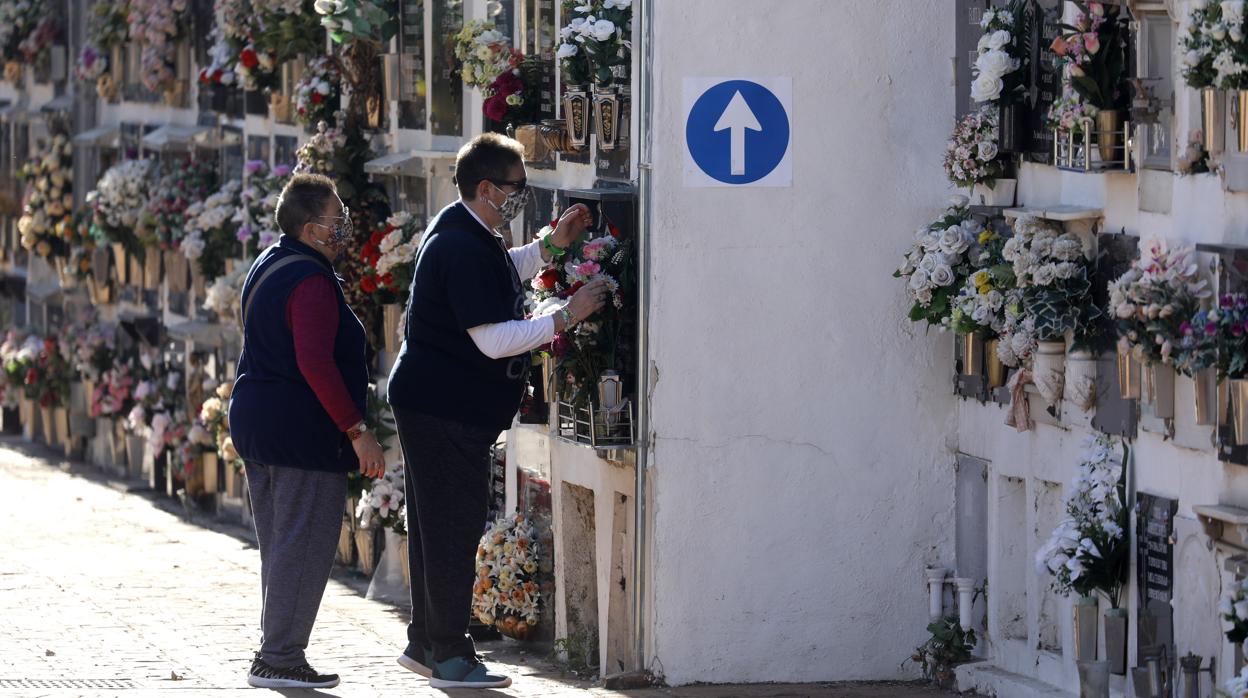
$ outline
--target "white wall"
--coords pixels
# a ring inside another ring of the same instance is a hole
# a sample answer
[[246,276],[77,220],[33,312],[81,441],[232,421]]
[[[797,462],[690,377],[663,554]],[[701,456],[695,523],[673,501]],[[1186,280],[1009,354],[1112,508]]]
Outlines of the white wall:
[[[652,541],[650,657],[672,683],[883,678],[915,674],[898,666],[924,636],[928,618],[923,566],[953,563],[953,456],[956,416],[950,385],[951,338],[908,324],[902,285],[890,276],[915,229],[938,213],[948,193],[939,161],[952,121],[953,4],[944,0],[881,0],[877,2],[798,0],[766,3],[765,12],[756,0],[684,0],[655,3],[655,119],[651,333],[656,380],[653,392]],[[777,189],[683,189],[682,77],[691,76],[778,76],[793,78],[793,187]]]

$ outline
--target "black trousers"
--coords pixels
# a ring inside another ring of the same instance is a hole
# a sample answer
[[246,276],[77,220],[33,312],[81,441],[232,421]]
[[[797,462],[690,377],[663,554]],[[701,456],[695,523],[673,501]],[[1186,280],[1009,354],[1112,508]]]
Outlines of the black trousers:
[[409,642],[433,648],[436,661],[475,654],[475,646],[467,631],[471,612],[476,550],[487,525],[490,479],[490,449],[499,435],[499,431],[393,408],[405,461],[405,483],[412,610],[408,633]]

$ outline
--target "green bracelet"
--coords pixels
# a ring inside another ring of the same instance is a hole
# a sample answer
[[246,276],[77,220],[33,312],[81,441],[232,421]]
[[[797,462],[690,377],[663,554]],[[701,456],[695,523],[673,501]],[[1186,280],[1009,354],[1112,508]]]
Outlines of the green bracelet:
[[550,252],[552,259],[561,257],[566,252],[566,248],[560,248],[554,245],[550,240],[553,234],[549,234],[542,238],[542,246]]

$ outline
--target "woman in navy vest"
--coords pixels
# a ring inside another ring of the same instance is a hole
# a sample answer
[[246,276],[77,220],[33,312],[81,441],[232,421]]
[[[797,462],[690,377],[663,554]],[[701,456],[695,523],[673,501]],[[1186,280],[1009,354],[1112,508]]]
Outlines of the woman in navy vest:
[[242,291],[243,346],[229,410],[229,421],[235,446],[244,460],[261,558],[262,607],[260,651],[256,652],[248,677],[250,686],[269,688],[330,688],[340,683],[337,675],[316,673],[303,655],[332,569],[346,495],[348,472],[357,469],[373,477],[384,473],[383,451],[364,420],[368,382],[366,331],[346,302],[332,263],[344,252],[352,232],[349,214],[338,197],[333,182],[322,175],[298,174],[283,188],[275,215],[283,233],[278,242],[261,253],[251,268]]

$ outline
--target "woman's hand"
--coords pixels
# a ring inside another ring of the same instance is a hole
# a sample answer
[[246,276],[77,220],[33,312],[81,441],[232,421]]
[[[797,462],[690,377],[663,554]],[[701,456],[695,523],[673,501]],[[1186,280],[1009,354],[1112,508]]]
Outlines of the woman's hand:
[[579,239],[593,222],[593,216],[588,206],[584,204],[576,204],[565,210],[560,217],[554,231],[551,235],[551,243],[560,248],[567,248]]
[[359,460],[361,474],[371,478],[378,478],[384,475],[386,469],[383,450],[373,433],[368,432],[353,441],[352,445]]
[[600,279],[589,283],[579,289],[572,297],[567,306],[575,322],[581,322],[600,310],[605,304],[610,291],[605,280]]

